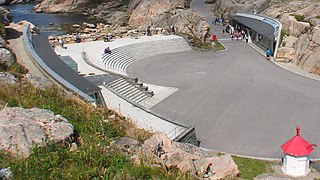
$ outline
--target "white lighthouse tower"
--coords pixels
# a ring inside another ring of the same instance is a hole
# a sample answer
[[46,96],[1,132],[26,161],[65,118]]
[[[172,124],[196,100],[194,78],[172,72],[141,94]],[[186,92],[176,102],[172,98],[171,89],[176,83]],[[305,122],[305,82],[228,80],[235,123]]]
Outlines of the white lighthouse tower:
[[309,156],[313,150],[316,145],[314,144],[309,144],[304,138],[300,136],[300,128],[298,125],[296,128],[296,135],[281,146],[285,154],[285,156],[283,159],[283,164],[282,168],[281,168],[284,173],[284,174],[296,177],[302,176],[306,176],[310,171],[309,167],[310,161]]

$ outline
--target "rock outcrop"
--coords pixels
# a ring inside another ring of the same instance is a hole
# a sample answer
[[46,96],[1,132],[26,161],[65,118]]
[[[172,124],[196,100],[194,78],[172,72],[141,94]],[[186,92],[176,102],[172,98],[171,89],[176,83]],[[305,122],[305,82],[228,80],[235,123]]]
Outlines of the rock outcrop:
[[141,164],[141,159],[148,159],[154,164],[149,164],[151,165],[160,164],[168,169],[178,169],[183,172],[188,172],[195,176],[201,177],[201,178],[205,177],[209,179],[231,179],[237,177],[240,173],[237,166],[230,155],[226,155],[220,156],[212,152],[204,150],[198,147],[188,144],[173,142],[163,134],[159,133],[156,133],[149,139],[145,141],[143,145],[141,145],[136,141],[130,141],[126,138],[123,140],[117,140],[113,146],[123,151],[133,154],[132,158],[137,164]]
[[13,17],[9,10],[6,9],[2,7],[0,7],[0,23],[4,25],[8,25],[13,21]]
[[39,2],[42,0],[0,0],[0,5],[4,5],[17,4],[30,3]]
[[10,67],[15,61],[16,63],[16,57],[14,53],[10,47],[5,39],[0,35],[0,64],[2,64],[6,67]]
[[20,155],[26,157],[30,154],[30,150],[34,145],[43,146],[50,142],[54,142],[58,143],[63,142],[67,142],[72,143],[75,139],[74,129],[72,125],[63,117],[59,115],[54,115],[52,111],[35,108],[30,109],[16,108],[4,108],[0,113],[0,148],[13,154],[14,155]]
[[17,78],[10,74],[11,73],[5,72],[0,72],[0,84],[3,85],[11,85],[18,86],[19,83],[18,82]]

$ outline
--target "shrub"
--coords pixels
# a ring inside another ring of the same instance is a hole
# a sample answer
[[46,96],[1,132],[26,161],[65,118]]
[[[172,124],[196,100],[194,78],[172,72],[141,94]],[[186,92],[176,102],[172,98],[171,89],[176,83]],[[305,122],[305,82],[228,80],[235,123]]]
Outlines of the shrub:
[[294,15],[295,19],[300,22],[304,21],[305,20],[305,16],[303,15]]
[[6,37],[6,33],[5,26],[4,24],[0,23],[0,34],[2,37]]

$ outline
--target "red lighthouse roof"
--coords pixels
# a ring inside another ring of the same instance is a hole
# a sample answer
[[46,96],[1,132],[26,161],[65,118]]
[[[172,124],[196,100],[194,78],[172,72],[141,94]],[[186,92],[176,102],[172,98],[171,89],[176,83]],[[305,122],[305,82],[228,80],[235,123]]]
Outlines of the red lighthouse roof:
[[292,138],[282,145],[281,147],[286,154],[294,156],[306,156],[310,155],[314,148],[312,147],[317,145],[314,144],[309,144],[304,138],[300,136],[300,128],[298,125],[296,128],[297,135]]

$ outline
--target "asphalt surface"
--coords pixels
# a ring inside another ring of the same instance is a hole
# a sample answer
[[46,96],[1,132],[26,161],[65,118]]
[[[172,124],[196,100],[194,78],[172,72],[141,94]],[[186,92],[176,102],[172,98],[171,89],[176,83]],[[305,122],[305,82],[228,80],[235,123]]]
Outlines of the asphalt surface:
[[[186,119],[176,119],[196,127],[197,135],[201,141],[201,146],[207,148],[224,152],[249,156],[271,158],[280,158],[283,154],[280,146],[295,135],[295,125],[300,125],[302,129],[302,136],[311,143],[320,144],[320,82],[287,71],[266,60],[257,52],[244,42],[227,42],[228,51],[214,53],[210,52],[205,53],[194,51],[179,53],[166,54],[138,61],[130,65],[127,69],[128,75],[133,75],[143,82],[159,85],[174,87],[180,89],[151,109],[171,118],[182,117]],[[319,149],[315,149],[311,157],[318,158],[320,154]]]

